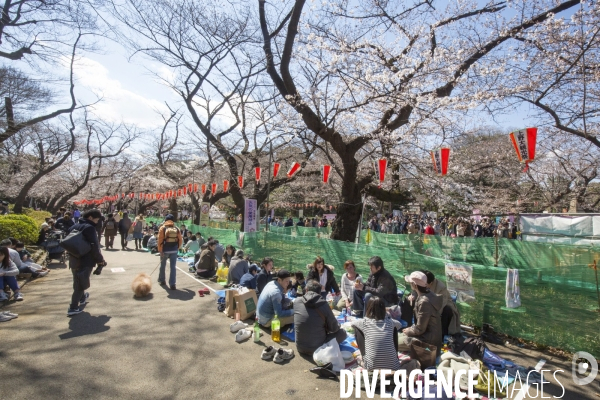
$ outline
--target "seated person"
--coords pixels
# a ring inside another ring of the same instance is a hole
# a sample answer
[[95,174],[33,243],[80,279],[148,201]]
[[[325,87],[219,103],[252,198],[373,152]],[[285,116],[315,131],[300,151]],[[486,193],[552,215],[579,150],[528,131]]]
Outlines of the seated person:
[[50,227],[48,223],[45,222],[41,224],[41,227],[36,245],[40,246],[44,248],[46,247],[47,239],[47,237],[50,232]]
[[196,276],[203,278],[210,278],[215,276],[217,263],[215,257],[215,249],[217,245],[216,241],[212,240],[207,243],[207,248],[201,252],[199,259],[195,266],[196,268]]
[[142,239],[142,247],[147,249],[148,247],[148,242],[152,236],[153,233],[154,232],[149,229],[147,229],[144,234],[143,238]]
[[447,335],[452,335],[460,333],[461,331],[460,313],[456,305],[452,300],[449,292],[444,283],[436,279],[434,274],[429,271],[423,271],[427,277],[428,288],[434,293],[441,296],[443,300],[441,316],[442,334],[442,338]]
[[66,232],[75,224],[69,211],[65,211],[64,216],[59,217],[56,221],[55,226],[56,228]]
[[26,250],[23,242],[16,242],[15,249],[19,254],[22,264],[37,272],[40,276],[44,276],[50,273],[48,269],[38,264],[34,263],[31,258],[31,254]]
[[393,319],[386,313],[385,301],[377,296],[373,296],[368,299],[365,318],[353,321],[352,325],[363,333],[364,337],[364,354],[362,355],[363,367],[370,371],[377,369],[388,369],[394,371],[400,370],[400,364],[394,342],[394,336],[401,327],[400,322]]
[[290,281],[291,274],[287,270],[283,269],[276,274],[277,279],[268,283],[264,288],[259,297],[257,307],[257,314],[259,325],[270,328],[272,319],[277,315],[282,328],[294,322],[294,309],[283,309],[284,293]]
[[184,246],[183,248],[185,253],[190,252],[196,253],[196,252],[200,250],[200,246],[195,235],[192,235],[190,231],[190,236],[188,241]]
[[249,272],[249,265],[248,261],[244,257],[244,253],[241,249],[236,251],[235,255],[231,258],[228,271],[227,284],[239,284],[242,276]]
[[352,260],[347,260],[344,264],[344,269],[346,272],[342,275],[341,280],[341,298],[337,304],[336,309],[340,310],[347,309],[351,309],[355,287],[355,281],[361,275],[356,272],[356,268]]
[[332,271],[329,267],[325,265],[323,258],[317,256],[311,267],[307,276],[307,280],[316,280],[320,282],[322,287],[321,296],[325,299],[327,294],[332,292],[332,289],[338,296],[340,291]]
[[356,282],[353,296],[352,307],[353,312],[358,315],[363,315],[370,296],[377,296],[384,302],[386,307],[398,304],[397,286],[395,280],[389,272],[384,267],[382,259],[378,256],[374,256],[369,259],[370,274],[366,283]]
[[[10,260],[18,267],[19,274],[30,273],[33,278],[40,276],[39,272],[35,269],[28,266],[22,263],[21,258],[19,254],[15,249],[15,245],[14,245],[10,238],[9,239],[5,239],[0,242],[0,246],[4,246],[8,248],[9,256]],[[14,241],[15,244],[17,243],[16,238]]]
[[303,273],[300,271],[294,273],[295,278],[291,288],[290,291],[291,296],[295,298],[296,297],[301,296],[305,293],[304,292],[306,285],[305,279]]
[[19,273],[17,266],[12,261],[9,254],[9,248],[5,246],[0,246],[0,301],[4,301],[8,300],[8,296],[4,290],[6,285],[8,285],[14,293],[14,299],[17,301],[22,301],[23,297],[17,282],[16,277]]
[[235,255],[236,254],[236,250],[234,246],[230,244],[226,246],[225,251],[222,258],[222,262],[224,266],[230,266],[232,259]]
[[398,339],[399,345],[399,351],[410,351],[410,343],[414,339],[418,339],[426,343],[437,346],[438,354],[441,349],[442,339],[442,333],[440,313],[441,313],[443,301],[442,297],[432,292],[427,286],[427,276],[422,272],[416,271],[405,277],[406,282],[410,283],[412,290],[416,291],[418,296],[415,302],[414,312],[416,323],[410,327],[404,329]]
[[251,264],[253,265],[250,265],[248,273],[244,274],[240,279],[240,283],[239,281],[240,286],[246,287],[250,289],[256,289],[257,287],[257,276],[259,269],[257,265],[255,264]]
[[259,295],[267,284],[273,280],[273,279],[277,277],[273,274],[271,272],[273,268],[273,260],[269,257],[265,257],[261,262],[261,270],[257,276],[257,291]]
[[341,328],[328,303],[320,296],[321,286],[319,282],[315,280],[309,280],[306,285],[306,291],[304,295],[298,298],[293,302],[294,318],[295,339],[298,352],[307,355],[312,355],[317,348],[335,338],[338,344],[343,342],[347,336],[345,330]]
[[158,236],[159,232],[154,230],[154,234],[148,240],[147,245],[147,249],[149,249],[152,255],[158,252]]

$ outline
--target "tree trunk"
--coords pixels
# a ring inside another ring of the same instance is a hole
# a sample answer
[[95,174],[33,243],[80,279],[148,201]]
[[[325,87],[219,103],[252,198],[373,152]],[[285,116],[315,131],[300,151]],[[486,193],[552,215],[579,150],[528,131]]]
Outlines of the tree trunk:
[[359,184],[357,181],[357,170],[358,164],[352,155],[351,157],[344,161],[344,172],[343,176],[341,201],[337,208],[337,213],[336,218],[332,226],[332,231],[331,238],[337,240],[354,242],[355,240],[362,209],[362,202]]
[[175,197],[172,197],[169,201],[169,208],[168,212],[174,217],[174,222],[177,222],[178,220],[178,206],[177,201]]

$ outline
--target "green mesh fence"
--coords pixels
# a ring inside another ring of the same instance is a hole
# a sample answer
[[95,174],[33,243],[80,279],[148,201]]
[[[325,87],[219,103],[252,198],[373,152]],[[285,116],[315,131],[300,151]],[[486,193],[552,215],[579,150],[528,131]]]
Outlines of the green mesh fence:
[[[395,277],[399,287],[405,288],[404,275],[419,269],[431,270],[440,280],[445,281],[445,262],[450,261],[465,263],[474,266],[473,281],[476,300],[470,303],[459,303],[462,323],[478,326],[489,322],[499,332],[571,351],[587,351],[600,359],[600,317],[596,287],[595,271],[590,266],[595,260],[600,263],[600,248],[596,246],[574,246],[504,239],[482,238],[455,238],[435,236],[401,235],[361,232],[360,245],[328,239],[329,229],[293,227],[287,228],[274,228],[269,232],[243,233],[243,249],[256,260],[272,256],[276,268],[285,268],[291,271],[306,271],[306,265],[313,262],[317,255],[322,256],[326,263],[335,266],[335,274],[339,280],[344,262],[349,259],[354,260],[358,272],[365,277],[369,274],[368,259],[376,254],[382,258],[386,267]],[[522,307],[516,309],[505,309],[506,267],[519,269]],[[233,244],[238,247],[239,231],[196,226],[192,225],[191,231],[201,231],[204,237],[215,236],[222,244]]]

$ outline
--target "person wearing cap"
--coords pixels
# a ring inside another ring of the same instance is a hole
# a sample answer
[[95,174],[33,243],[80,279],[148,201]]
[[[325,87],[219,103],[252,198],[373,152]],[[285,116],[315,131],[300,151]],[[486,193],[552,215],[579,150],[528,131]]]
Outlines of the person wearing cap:
[[165,217],[165,221],[159,230],[159,235],[157,243],[161,259],[158,281],[160,285],[166,285],[166,271],[165,273],[167,258],[170,260],[170,273],[169,284],[171,290],[176,290],[176,266],[178,251],[182,244],[182,237],[181,233],[174,223],[174,219],[173,215],[169,214]]
[[410,283],[412,290],[416,292],[418,296],[415,303],[414,312],[416,323],[412,326],[403,330],[398,339],[398,351],[409,351],[412,340],[417,339],[423,342],[436,346],[438,351],[441,351],[442,335],[441,316],[443,301],[442,297],[429,290],[426,274],[420,271],[416,271],[405,277],[405,281]]
[[44,247],[47,240],[47,236],[50,229],[50,227],[48,223],[45,222],[41,224],[41,227],[36,245]]
[[259,271],[259,267],[255,264],[251,264],[253,265],[250,265],[248,273],[245,273],[240,279],[239,285],[247,288],[256,290],[257,286],[257,275]]
[[284,298],[284,294],[290,282],[291,275],[289,271],[282,269],[277,274],[277,279],[268,283],[262,291],[258,300],[257,309],[258,321],[262,326],[270,328],[271,320],[277,315],[280,321],[281,327],[294,323],[294,310],[290,308],[284,310],[283,304]]
[[353,295],[352,308],[354,314],[359,315],[364,315],[366,305],[371,296],[379,296],[385,303],[386,307],[397,305],[399,301],[397,293],[397,287],[396,282],[392,275],[385,268],[382,260],[379,256],[374,256],[369,259],[370,274],[367,280],[364,284],[359,281],[355,282],[355,290]]

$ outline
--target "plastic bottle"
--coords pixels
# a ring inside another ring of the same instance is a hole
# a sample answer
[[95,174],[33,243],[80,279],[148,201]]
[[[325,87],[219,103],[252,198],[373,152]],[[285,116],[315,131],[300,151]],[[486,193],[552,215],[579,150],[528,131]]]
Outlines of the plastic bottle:
[[260,326],[258,321],[258,317],[256,317],[253,330],[254,330],[254,342],[256,343],[260,342]]
[[344,322],[348,321],[347,320],[347,312],[345,308],[343,309],[342,310],[341,315],[343,319]]
[[240,314],[239,310],[240,310],[239,302],[236,302],[236,308],[235,317],[235,321],[240,321]]
[[271,323],[272,339],[272,340],[276,342],[280,342],[280,320],[279,320],[277,315],[275,315],[275,316]]

